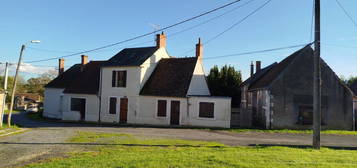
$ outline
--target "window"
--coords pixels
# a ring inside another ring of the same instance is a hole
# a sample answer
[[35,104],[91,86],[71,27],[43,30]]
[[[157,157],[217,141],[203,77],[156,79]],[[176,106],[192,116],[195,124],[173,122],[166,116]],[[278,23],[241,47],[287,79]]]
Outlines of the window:
[[299,109],[298,124],[308,125],[313,123],[313,107],[311,106],[300,106]]
[[202,118],[214,118],[214,103],[204,102],[200,102],[199,105],[199,117]]
[[126,82],[127,72],[125,71],[113,71],[112,74],[112,87],[126,87]]
[[117,100],[117,98],[113,97],[110,98],[109,107],[109,114],[116,114]]
[[79,111],[83,110],[83,106],[85,101],[85,99],[77,98],[71,98],[71,111]]
[[167,107],[166,109],[167,105],[167,101],[165,100],[158,100],[157,109],[158,109],[157,114],[158,117],[166,117],[166,113]]

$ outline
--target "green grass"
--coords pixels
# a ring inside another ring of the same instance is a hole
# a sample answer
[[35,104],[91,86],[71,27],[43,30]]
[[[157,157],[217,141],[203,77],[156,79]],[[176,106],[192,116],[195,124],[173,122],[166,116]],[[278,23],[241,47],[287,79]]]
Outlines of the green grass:
[[78,168],[82,167],[91,168],[99,168],[103,167],[122,168],[126,167],[133,168],[177,168],[185,167],[196,168],[212,168],[231,167],[254,168],[283,168],[287,167],[302,168],[324,168],[347,167],[357,167],[357,151],[349,150],[336,150],[323,148],[319,151],[308,148],[302,149],[298,148],[280,147],[232,147],[213,142],[194,141],[166,139],[145,139],[126,134],[114,134],[86,132],[78,132],[80,133],[69,141],[72,143],[105,143],[108,145],[100,145],[93,147],[92,151],[72,153],[66,158],[54,158],[47,161],[24,166],[30,168],[43,168],[47,167],[56,168]]
[[[12,113],[13,114],[20,113],[22,111],[17,110],[13,110]],[[9,110],[5,110],[4,113],[7,114],[9,113]]]
[[[251,132],[270,133],[279,133],[296,134],[312,134],[312,130],[290,130],[286,129],[280,130],[269,130],[251,129],[228,129],[228,131],[238,133],[247,133]],[[357,135],[357,131],[353,131],[335,130],[324,130],[320,132],[322,133],[321,134],[341,135]]]

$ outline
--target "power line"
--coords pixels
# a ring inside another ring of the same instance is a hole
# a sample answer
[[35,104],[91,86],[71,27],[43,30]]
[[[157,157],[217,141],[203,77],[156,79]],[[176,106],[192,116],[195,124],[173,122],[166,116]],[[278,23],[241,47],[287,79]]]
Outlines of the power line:
[[[177,32],[172,33],[167,35],[167,37],[172,37],[180,34],[198,27],[208,23],[212,21],[222,17],[243,7],[251,3],[256,0],[251,0],[247,2],[224,13],[217,16],[211,18],[200,23],[182,30]],[[72,52],[68,51],[63,51],[46,49],[42,49],[30,47],[28,47],[28,48],[40,51],[58,53],[73,53],[73,50]],[[139,43],[128,45],[126,46],[136,46],[153,42],[155,42],[155,40],[150,40],[148,41],[147,41]],[[96,51],[96,53],[112,51],[115,49],[110,49],[108,50],[104,50]]]
[[209,14],[224,8],[232,5],[242,0],[236,0],[234,1],[229,3],[211,10],[198,15],[171,25],[165,27],[151,32],[147,33],[131,38],[118,42],[110,44],[100,47],[71,54],[58,57],[40,60],[26,62],[29,63],[40,62],[52,60],[61,58],[74,56],[77,55],[95,51],[98,50],[114,46],[120,44],[135,40],[140,38],[148,36],[171,28],[182,24],[193,20]]
[[[256,13],[263,8],[269,3],[273,0],[269,0],[267,1],[262,5],[257,8],[246,16],[226,29],[210,39],[205,42],[204,44],[207,44],[215,40],[232,29],[237,26],[239,25],[248,19],[248,18]],[[196,49],[191,49],[187,51],[182,54],[183,55],[185,55],[195,50]]]
[[235,23],[233,25],[226,29],[222,32],[218,34],[204,43],[205,44],[207,44],[213,41],[224,34],[232,29],[238,25],[242,23],[246,20],[251,16],[253,15],[263,8],[269,3],[273,0],[269,0],[264,3],[264,4],[260,6],[256,9],[247,15],[247,16]]
[[336,1],[338,5],[343,11],[346,16],[350,19],[353,24],[357,27],[357,23],[348,12],[339,1],[340,0],[336,0]]
[[219,56],[209,57],[204,58],[206,57],[202,58],[206,60],[209,59],[214,59],[226,57],[231,57],[244,55],[248,55],[262,53],[275,51],[288,49],[295,48],[303,46],[311,45],[313,43],[309,43],[305,44],[307,43],[303,44],[289,46],[276,48],[262,50],[246,52],[234,54],[223,55]]

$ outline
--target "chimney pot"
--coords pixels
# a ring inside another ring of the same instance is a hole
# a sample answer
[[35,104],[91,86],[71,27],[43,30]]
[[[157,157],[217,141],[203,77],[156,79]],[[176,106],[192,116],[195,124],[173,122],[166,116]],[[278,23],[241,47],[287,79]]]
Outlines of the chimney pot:
[[252,60],[250,67],[250,76],[252,77],[254,74],[254,65]]
[[261,61],[256,61],[256,72],[259,72],[261,69]]
[[156,44],[157,48],[165,48],[166,46],[166,36],[163,31],[161,34],[157,34],[156,37]]
[[84,55],[81,55],[81,65],[86,65],[88,62],[88,56]]
[[62,58],[60,59],[59,60],[59,64],[58,75],[61,75],[64,71],[64,59]]
[[203,44],[201,42],[201,38],[199,38],[199,40],[197,44],[196,45],[196,57],[200,59],[198,60],[201,60],[202,62],[203,56]]

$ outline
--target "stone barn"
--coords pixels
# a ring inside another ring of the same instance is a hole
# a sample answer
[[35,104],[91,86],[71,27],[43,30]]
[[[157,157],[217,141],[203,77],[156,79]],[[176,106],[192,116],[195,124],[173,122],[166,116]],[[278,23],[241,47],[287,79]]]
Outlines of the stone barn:
[[[311,129],[313,120],[313,61],[314,51],[309,45],[294,53],[279,63],[278,62],[260,70],[260,62],[258,62],[256,73],[252,73],[251,77],[241,85],[242,90],[241,113],[241,118],[240,122],[241,127],[248,127],[268,129]],[[350,88],[340,81],[338,77],[330,67],[321,59],[322,91],[322,129],[330,129],[353,130],[354,126],[353,98],[354,96]],[[255,68],[252,66],[252,70]]]

